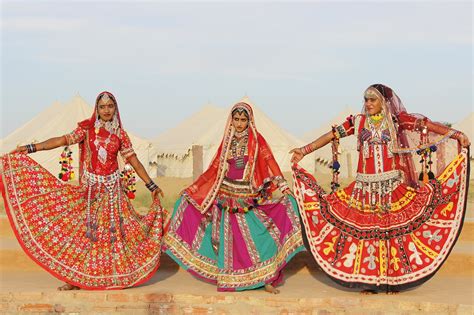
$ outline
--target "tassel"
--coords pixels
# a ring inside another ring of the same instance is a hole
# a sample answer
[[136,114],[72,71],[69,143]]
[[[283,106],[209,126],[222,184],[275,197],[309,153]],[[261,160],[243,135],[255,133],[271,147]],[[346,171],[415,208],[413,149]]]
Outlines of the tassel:
[[423,183],[426,183],[424,184],[428,183],[429,179],[428,173],[423,173]]
[[122,179],[123,185],[126,189],[126,194],[129,199],[135,199],[136,185],[136,181],[137,181],[132,167],[128,164],[126,164],[123,170],[120,175],[121,179]]
[[338,162],[339,148],[339,140],[338,135],[336,131],[336,126],[333,126],[332,129],[333,138],[332,143],[332,153],[333,161],[330,167],[332,169],[333,177],[331,183],[331,189],[334,193],[340,187],[339,180],[338,176],[339,176],[340,163]]
[[66,146],[60,156],[59,163],[61,166],[60,173],[58,174],[58,178],[65,182],[72,180],[76,177],[75,176],[72,164],[73,159],[72,158],[72,152],[69,147],[70,146]]

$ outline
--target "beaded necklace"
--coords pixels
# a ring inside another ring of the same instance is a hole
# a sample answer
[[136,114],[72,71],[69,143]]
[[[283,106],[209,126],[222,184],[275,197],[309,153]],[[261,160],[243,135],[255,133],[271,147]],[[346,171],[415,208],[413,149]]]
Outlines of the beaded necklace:
[[[101,163],[105,164],[107,160],[107,152],[106,148],[110,142],[112,134],[115,134],[119,126],[117,118],[116,120],[116,115],[114,115],[114,118],[110,121],[105,122],[100,119],[97,119],[94,124],[96,139],[94,140],[94,144],[98,151],[98,158]],[[104,128],[109,134],[105,139],[103,145],[99,140],[99,138],[103,138],[98,135],[100,130],[100,128]]]
[[[244,133],[240,133],[241,137],[236,137],[236,135],[232,138],[231,145],[231,149],[232,157],[235,159],[236,163],[236,168],[239,169],[243,169],[245,164],[244,161],[244,157],[247,146],[248,140],[248,132],[242,132]],[[240,149],[238,153],[237,152],[239,147],[240,147]]]

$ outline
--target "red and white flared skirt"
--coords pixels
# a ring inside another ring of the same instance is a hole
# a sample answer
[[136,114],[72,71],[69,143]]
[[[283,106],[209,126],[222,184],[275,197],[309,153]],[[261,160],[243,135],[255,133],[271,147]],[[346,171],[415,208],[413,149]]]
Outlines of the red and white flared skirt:
[[418,285],[432,277],[447,258],[460,233],[464,218],[469,180],[469,158],[467,149],[463,149],[459,155],[448,165],[442,174],[419,189],[414,189],[401,183],[391,191],[389,207],[372,207],[352,198],[355,181],[344,189],[328,194],[319,186],[314,177],[297,165],[293,166],[294,187],[310,249],[315,259],[325,273],[338,283],[344,286],[375,290],[401,290]]

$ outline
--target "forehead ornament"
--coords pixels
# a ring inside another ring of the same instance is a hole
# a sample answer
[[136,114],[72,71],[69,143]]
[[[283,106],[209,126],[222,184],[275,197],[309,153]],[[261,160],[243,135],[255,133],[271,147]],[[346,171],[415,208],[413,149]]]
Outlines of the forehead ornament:
[[380,95],[374,89],[370,88],[365,91],[364,96],[365,99],[380,99]]
[[106,103],[111,100],[110,96],[106,93],[104,93],[101,97],[100,99]]

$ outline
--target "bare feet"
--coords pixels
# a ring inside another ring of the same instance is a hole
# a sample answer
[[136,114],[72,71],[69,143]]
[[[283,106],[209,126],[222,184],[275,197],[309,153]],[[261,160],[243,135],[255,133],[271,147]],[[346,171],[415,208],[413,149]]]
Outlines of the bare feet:
[[362,290],[360,293],[364,295],[374,295],[378,293],[374,290]]
[[57,288],[60,291],[79,290],[81,289],[77,286],[72,285],[68,283],[65,284]]
[[401,292],[399,291],[387,291],[386,294],[389,295],[397,295]]
[[280,292],[280,291],[271,285],[270,284],[266,284],[265,287],[265,291],[266,291],[272,294],[279,294]]

